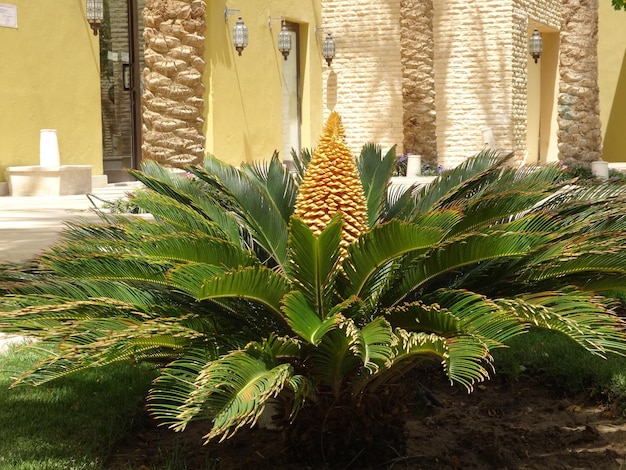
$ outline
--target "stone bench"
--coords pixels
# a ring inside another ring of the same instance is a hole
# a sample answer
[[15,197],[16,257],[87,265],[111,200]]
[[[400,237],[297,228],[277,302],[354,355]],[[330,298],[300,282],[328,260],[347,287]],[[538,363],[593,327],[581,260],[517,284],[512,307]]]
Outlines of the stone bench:
[[86,194],[92,192],[92,165],[62,165],[60,166],[15,166],[6,168],[6,173],[9,186],[9,195],[14,196],[60,196]]

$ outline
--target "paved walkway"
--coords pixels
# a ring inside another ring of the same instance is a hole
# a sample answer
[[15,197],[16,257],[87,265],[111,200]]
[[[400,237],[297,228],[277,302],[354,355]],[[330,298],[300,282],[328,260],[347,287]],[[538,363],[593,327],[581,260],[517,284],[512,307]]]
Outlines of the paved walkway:
[[[113,202],[138,186],[138,183],[120,183],[97,189],[91,193],[97,197],[89,198],[85,195],[50,197],[0,197],[0,263],[25,261],[40,253],[57,241],[67,221],[87,218],[93,220],[97,219],[95,208],[101,208],[108,201]],[[20,342],[23,338],[16,336],[10,336],[0,333],[0,353],[5,352],[11,343]]]
[[83,218],[96,219],[95,207],[103,207],[105,201],[113,201],[121,197],[138,186],[138,183],[125,183],[121,184],[111,184],[104,188],[95,189],[92,193],[95,197],[89,198],[85,195],[50,197],[0,197],[0,263],[23,261],[36,255],[57,241],[60,233],[64,227],[65,222]]

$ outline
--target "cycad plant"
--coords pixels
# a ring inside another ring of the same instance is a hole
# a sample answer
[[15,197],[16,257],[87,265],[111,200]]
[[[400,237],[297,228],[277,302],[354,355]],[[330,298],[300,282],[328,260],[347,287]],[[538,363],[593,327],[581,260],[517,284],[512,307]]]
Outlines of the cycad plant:
[[154,361],[160,368],[148,398],[149,408],[160,421],[182,432],[191,421],[205,420],[207,440],[228,438],[240,428],[254,425],[269,403],[291,442],[309,458],[325,459],[327,466],[383,456],[380,446],[396,446],[402,435],[393,412],[404,392],[420,386],[411,372],[424,358],[439,361],[451,382],[469,389],[492,373],[491,351],[532,327],[555,329],[596,355],[626,352],[624,324],[601,293],[624,289],[626,272],[626,193],[623,185],[578,186],[555,166],[513,169],[505,158],[485,151],[445,174],[426,188],[402,190],[388,187],[395,163],[393,149],[384,155],[376,145],[366,145],[356,162],[347,148],[339,115],[331,114],[316,152],[296,161],[296,174],[291,176],[275,156],[267,163],[233,167],[208,156],[202,168],[189,167],[190,176],[172,173],[149,161],[135,175],[147,188],[134,196],[133,203],[153,215],[153,219],[102,214],[102,222],[70,225],[62,243],[48,251],[30,272],[4,272],[11,293],[1,300],[0,330],[36,336],[52,353],[17,381],[36,385],[89,367],[100,367],[118,361]]

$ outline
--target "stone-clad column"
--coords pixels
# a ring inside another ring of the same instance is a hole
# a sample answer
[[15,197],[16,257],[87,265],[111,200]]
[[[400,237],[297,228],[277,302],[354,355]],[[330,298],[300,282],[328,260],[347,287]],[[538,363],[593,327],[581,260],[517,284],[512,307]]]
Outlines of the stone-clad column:
[[144,159],[151,159],[170,167],[183,167],[190,164],[202,164],[205,152],[205,138],[203,133],[204,87],[203,78],[206,19],[205,14],[206,5],[204,0],[146,0],[143,15],[145,26],[144,34],[145,46],[144,56],[145,60],[143,104],[143,137],[142,154]]
[[422,161],[434,162],[437,157],[436,126],[435,95],[433,60],[434,43],[433,38],[433,2],[429,0],[402,0],[400,21],[401,29],[401,50],[403,106],[404,152],[422,155]]
[[601,126],[599,116],[598,60],[597,50],[598,28],[598,0],[563,0],[562,5],[561,43],[560,50],[560,89],[558,107],[558,137],[559,159],[566,164],[588,165],[592,161],[601,159]]

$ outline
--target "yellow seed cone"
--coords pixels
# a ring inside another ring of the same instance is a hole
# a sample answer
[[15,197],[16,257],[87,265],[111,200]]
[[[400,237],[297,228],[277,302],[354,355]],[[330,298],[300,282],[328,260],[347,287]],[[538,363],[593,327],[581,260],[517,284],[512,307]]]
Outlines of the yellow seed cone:
[[300,187],[296,202],[295,215],[304,221],[316,235],[320,234],[337,212],[341,212],[344,224],[342,238],[342,246],[344,247],[353,242],[367,229],[367,207],[362,185],[353,157],[345,142],[345,133],[340,117],[336,112],[332,112],[327,121],[319,144],[312,157]]

